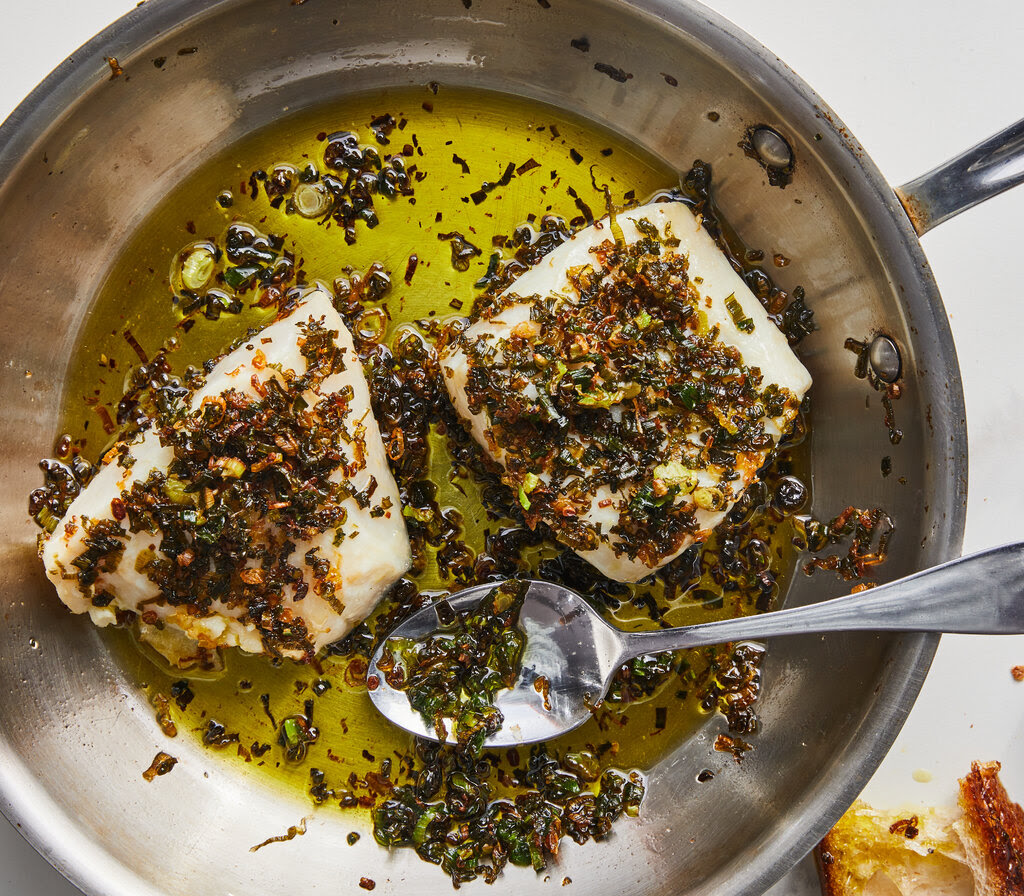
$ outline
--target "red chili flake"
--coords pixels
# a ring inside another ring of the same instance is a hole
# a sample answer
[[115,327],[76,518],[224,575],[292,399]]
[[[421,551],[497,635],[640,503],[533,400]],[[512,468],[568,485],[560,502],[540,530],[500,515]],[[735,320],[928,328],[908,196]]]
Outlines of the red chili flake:
[[359,884],[360,887],[366,890],[371,891],[375,888],[376,884],[374,880],[364,877],[360,879]]
[[114,80],[124,74],[124,69],[119,63],[116,57],[111,56],[107,57],[104,57],[111,71],[110,80]]
[[126,329],[122,335],[136,353],[142,362],[143,364],[148,363],[148,356],[130,331]]
[[368,691],[375,691],[380,685],[380,680],[378,676],[374,675],[367,676],[366,684]]
[[253,473],[258,473],[270,466],[279,463],[283,460],[283,455],[278,452],[270,452],[263,460],[255,462],[251,465],[250,470]]
[[111,512],[116,521],[122,521],[126,516],[126,510],[123,501],[119,498],[114,497],[110,502]]
[[409,257],[404,277],[404,281],[407,285],[411,285],[412,279],[418,266],[419,260],[417,254],[411,254]]
[[157,753],[153,761],[148,769],[142,773],[143,778],[148,782],[152,782],[156,777],[165,775],[171,771],[178,761],[175,757],[161,751]]
[[103,405],[96,405],[95,409],[98,415],[100,416],[104,432],[110,435],[114,434],[117,428],[112,420],[108,411]]
[[752,749],[751,745],[745,742],[737,736],[731,736],[723,734],[719,734],[716,739],[713,746],[716,751],[731,753],[736,761],[740,762],[744,753]]
[[909,818],[897,820],[890,826],[889,831],[892,834],[901,834],[908,839],[915,839],[919,832],[919,821],[918,816],[914,815]]
[[551,707],[549,695],[550,693],[550,681],[544,676],[538,676],[534,682],[534,688],[536,692],[542,696],[544,709],[550,713]]

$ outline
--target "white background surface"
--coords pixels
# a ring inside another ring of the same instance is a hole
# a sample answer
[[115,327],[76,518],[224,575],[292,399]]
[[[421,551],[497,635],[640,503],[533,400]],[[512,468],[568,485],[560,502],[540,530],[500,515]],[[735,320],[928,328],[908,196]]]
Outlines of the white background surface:
[[[744,28],[783,59],[819,93],[858,138],[892,184],[903,183],[1024,115],[1020,48],[1024,43],[1023,0],[976,0],[969,4],[940,0],[711,0],[710,5]],[[1020,332],[1024,315],[1024,285],[1019,282],[1024,234],[1024,190],[1022,186],[945,224],[922,240],[950,316],[960,361],[967,404],[971,457],[966,552],[1024,537],[1024,481],[1017,470],[1024,427],[1024,357]],[[946,636],[923,692],[894,748],[864,794],[876,807],[954,803],[956,782],[974,759],[1002,761],[1003,779],[1012,796],[1024,802],[1024,684],[1012,681],[1010,667],[1024,663],[1024,638]],[[4,118],[51,69],[101,28],[136,5],[131,0],[0,0],[4,26],[0,34],[0,118]],[[0,820],[0,896],[73,896],[77,893],[6,824]],[[802,896],[814,891],[806,865],[771,891],[773,896]],[[918,770],[933,776],[927,784],[913,780]]]

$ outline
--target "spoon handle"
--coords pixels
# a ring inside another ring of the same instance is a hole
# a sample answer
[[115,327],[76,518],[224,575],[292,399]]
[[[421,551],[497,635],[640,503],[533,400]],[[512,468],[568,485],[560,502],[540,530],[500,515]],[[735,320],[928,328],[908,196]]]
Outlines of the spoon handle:
[[1024,634],[1024,544],[1010,544],[967,556],[872,589],[807,606],[736,619],[652,632],[625,633],[623,660],[639,655],[774,636],[856,630],[879,630],[987,634]]

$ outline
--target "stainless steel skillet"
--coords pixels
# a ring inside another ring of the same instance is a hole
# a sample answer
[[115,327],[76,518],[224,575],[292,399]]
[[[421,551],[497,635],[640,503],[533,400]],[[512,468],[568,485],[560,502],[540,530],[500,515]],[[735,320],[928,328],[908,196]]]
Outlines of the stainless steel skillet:
[[[532,95],[609,125],[684,168],[699,156],[715,163],[721,201],[750,243],[768,245],[785,232],[787,253],[801,262],[792,282],[806,285],[822,329],[805,344],[816,382],[814,451],[816,506],[826,514],[850,496],[890,508],[902,527],[886,574],[899,575],[957,554],[962,530],[966,453],[956,363],[941,305],[914,235],[890,190],[818,99],[766,52],[702,9],[673,4],[479,3],[467,11],[461,3],[379,4],[368,22],[362,4],[151,3],[126,18],[38,90],[0,132],[0,232],[24,246],[0,275],[0,303],[19,326],[6,332],[3,390],[10,424],[4,435],[6,561],[1,586],[7,623],[0,648],[5,680],[20,684],[1,706],[4,808],[69,876],[91,893],[196,892],[271,892],[301,886],[316,892],[356,892],[360,872],[371,872],[382,891],[448,889],[436,870],[384,856],[364,838],[358,848],[332,848],[350,827],[319,820],[284,852],[248,854],[248,846],[286,827],[307,810],[197,755],[171,789],[158,794],[122,769],[147,766],[159,741],[147,709],[91,632],[56,606],[34,569],[22,495],[35,483],[34,460],[53,435],[64,360],[113,248],[139,215],[208,148],[221,147],[279,112],[378,84],[466,83]],[[685,745],[656,771],[644,823],[617,836],[614,848],[570,850],[560,871],[590,892],[713,892],[758,892],[804,851],[851,798],[887,748],[913,698],[934,649],[934,639],[843,636],[770,658],[761,747],[740,769],[724,768],[712,788],[697,788],[692,775],[709,761],[711,733]],[[842,341],[883,331],[901,350],[905,390],[896,410],[907,436],[897,450],[888,445],[877,405],[868,411]],[[735,148],[747,126],[771,124],[788,138],[798,159],[795,182],[783,191],[766,185],[763,171]],[[878,460],[896,453],[909,481],[904,489],[878,475]],[[108,82],[102,55],[115,55],[134,73],[131,83]],[[599,60],[634,75],[622,84],[592,69]],[[790,591],[790,605],[817,598],[812,581]],[[541,888],[529,874],[515,874],[497,886]],[[41,151],[61,163],[59,185],[40,164]],[[592,45],[589,56],[570,50],[583,25]],[[160,54],[176,62],[158,74],[149,61]],[[177,49],[193,46],[200,51],[176,61]]]

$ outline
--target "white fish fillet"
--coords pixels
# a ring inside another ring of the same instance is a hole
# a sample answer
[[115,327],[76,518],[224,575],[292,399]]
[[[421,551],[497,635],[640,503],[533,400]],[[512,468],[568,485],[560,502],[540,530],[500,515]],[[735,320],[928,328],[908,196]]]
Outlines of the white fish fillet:
[[[274,323],[219,361],[189,403],[194,411],[206,399],[233,390],[258,400],[255,382],[262,384],[288,370],[302,376],[308,363],[300,352],[301,327],[314,320],[336,333],[335,344],[344,351],[345,369],[326,378],[315,392],[312,388],[302,395],[310,408],[326,395],[351,389],[343,430],[338,433],[349,468],[331,473],[333,482],[345,477],[356,492],[377,481],[369,506],[363,507],[352,497],[345,499],[344,536],[336,546],[335,529],[296,543],[288,562],[301,570],[309,591],[297,601],[293,586],[285,586],[279,600],[292,619],[302,620],[308,632],[308,655],[343,636],[370,613],[385,590],[407,570],[412,560],[397,488],[390,470],[376,422],[370,410],[370,395],[351,336],[325,291],[315,288],[290,315]],[[151,428],[128,446],[134,462],[127,470],[118,464],[113,451],[42,546],[41,557],[62,601],[76,613],[88,613],[100,627],[114,622],[118,609],[145,615],[141,625],[143,637],[174,662],[185,662],[200,648],[237,646],[250,653],[278,652],[297,657],[303,654],[298,650],[268,651],[261,629],[247,616],[247,604],[237,595],[215,603],[198,616],[192,606],[172,606],[161,597],[161,588],[135,567],[140,554],[161,556],[159,534],[126,532],[124,552],[114,569],[100,571],[96,582],[81,589],[73,561],[83,553],[89,524],[114,518],[111,503],[155,471],[166,472],[175,454]],[[319,558],[329,561],[327,576],[335,586],[334,605],[315,593],[313,572],[303,558],[311,548],[319,548]],[[104,590],[115,597],[108,606],[96,607],[92,599]]]
[[[783,415],[762,419],[766,431],[776,443],[789,430],[801,400],[811,384],[811,378],[765,310],[691,212],[682,203],[655,203],[618,214],[616,218],[628,246],[642,237],[634,222],[645,219],[656,226],[662,235],[670,235],[681,242],[672,251],[687,258],[690,287],[700,295],[698,306],[706,316],[708,328],[718,327],[718,340],[739,350],[745,367],[759,369],[765,386],[772,382],[792,394]],[[442,357],[442,369],[455,407],[476,440],[498,464],[507,468],[509,459],[503,446],[495,440],[492,422],[485,408],[473,412],[466,392],[472,364],[464,346],[482,341],[494,347],[494,365],[504,363],[500,345],[517,328],[520,335],[533,327],[536,339],[540,329],[531,320],[531,297],[561,296],[568,302],[580,302],[566,272],[594,262],[593,248],[614,238],[608,217],[576,234],[524,273],[501,295],[514,298],[512,303],[490,318],[478,320],[469,327],[463,338],[447,348]],[[627,488],[614,490],[603,484],[594,495],[585,519],[599,532],[600,542],[593,550],[578,550],[579,554],[613,580],[635,582],[674,558],[695,541],[707,537],[753,480],[770,451],[746,451],[738,457],[735,472],[709,467],[698,472],[699,485],[719,488],[728,499],[719,510],[694,509],[698,530],[651,563],[627,555],[619,538],[609,531],[617,524],[630,495],[645,481],[642,477]],[[740,330],[734,317],[754,323],[751,331]],[[536,387],[530,383],[523,393],[536,399]],[[727,308],[726,301],[738,303],[741,314]],[[515,489],[522,483],[506,475],[506,482]],[[546,519],[558,535],[558,520]],[[629,412],[620,404],[614,413]],[[730,482],[727,475],[734,472],[738,478]]]

